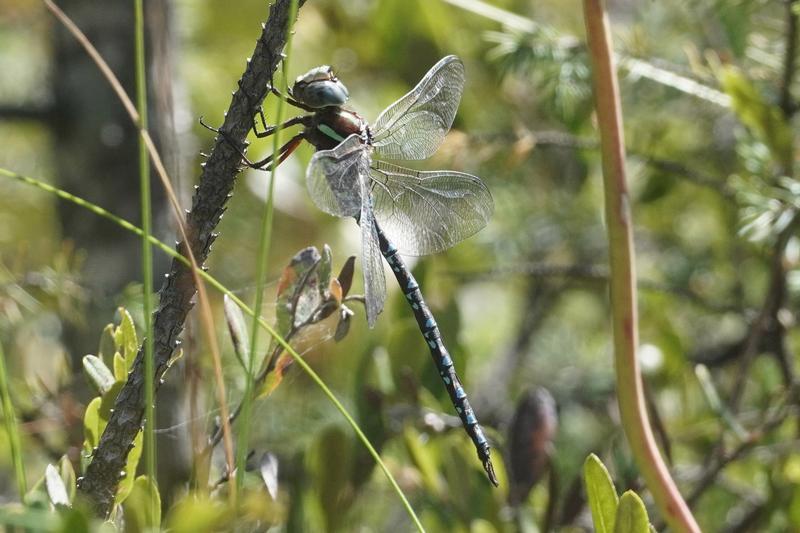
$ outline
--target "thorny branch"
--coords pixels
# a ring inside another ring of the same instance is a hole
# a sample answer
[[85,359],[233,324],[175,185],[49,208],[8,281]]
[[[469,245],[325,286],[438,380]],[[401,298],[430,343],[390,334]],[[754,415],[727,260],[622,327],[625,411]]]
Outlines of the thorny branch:
[[[107,516],[111,508],[118,483],[134,439],[141,427],[143,414],[144,370],[143,352],[140,350],[124,387],[117,397],[113,412],[87,470],[79,485],[80,490],[88,496],[100,516]],[[282,58],[281,54],[286,41],[290,0],[278,0],[271,7],[269,17],[235,92],[221,128],[226,138],[242,145],[253,126],[253,118],[268,91],[273,74]],[[178,243],[178,251],[185,255],[188,245],[200,265],[204,262],[217,235],[214,231],[226,208],[240,167],[240,155],[236,149],[219,136],[202,171],[191,209],[187,214],[187,227],[189,242]],[[180,342],[179,338],[187,315],[192,306],[196,290],[191,270],[175,259],[160,291],[160,303],[154,315],[155,385],[157,391],[172,354]]]

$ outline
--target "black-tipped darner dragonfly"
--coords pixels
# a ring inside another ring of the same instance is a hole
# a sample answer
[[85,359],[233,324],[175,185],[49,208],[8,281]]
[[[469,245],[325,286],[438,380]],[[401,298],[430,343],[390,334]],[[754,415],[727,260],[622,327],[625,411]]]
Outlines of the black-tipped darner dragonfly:
[[[451,399],[492,483],[498,483],[491,461],[489,444],[469,403],[433,315],[424,300],[418,284],[398,254],[425,255],[442,251],[475,233],[486,225],[493,211],[493,200],[486,186],[477,176],[455,171],[417,171],[372,158],[372,154],[394,160],[420,160],[429,158],[438,148],[452,125],[464,87],[464,65],[457,56],[450,55],[442,59],[428,71],[415,88],[383,111],[372,127],[356,112],[343,107],[350,94],[328,66],[317,67],[297,78],[287,99],[290,104],[312,113],[287,120],[280,128],[301,125],[305,128],[280,148],[277,153],[250,165],[259,168],[285,160],[304,139],[317,149],[307,168],[307,185],[311,198],[321,210],[338,217],[354,217],[361,227],[361,252],[368,326],[373,326],[384,305],[386,288],[381,256],[386,259],[409,303]],[[274,126],[255,133],[260,137],[271,135],[278,129]]]

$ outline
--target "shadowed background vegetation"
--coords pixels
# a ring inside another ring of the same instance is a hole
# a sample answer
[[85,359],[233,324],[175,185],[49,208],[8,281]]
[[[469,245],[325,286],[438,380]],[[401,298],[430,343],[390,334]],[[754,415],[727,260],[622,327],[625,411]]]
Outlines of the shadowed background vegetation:
[[[443,254],[410,261],[493,448],[502,487],[492,489],[456,416],[402,295],[389,277],[387,307],[373,331],[367,328],[362,305],[347,304],[355,312],[348,335],[336,343],[336,315],[305,329],[292,343],[348,408],[397,479],[426,528],[432,531],[581,530],[591,527],[579,474],[589,452],[602,457],[620,489],[634,488],[650,503],[628,451],[615,404],[600,163],[580,2],[494,1],[501,12],[469,0],[308,0],[295,26],[289,80],[319,64],[331,64],[350,91],[350,105],[370,121],[405,92],[442,56],[455,53],[465,62],[467,83],[453,129],[435,156],[418,168],[448,168],[480,175],[493,194],[496,212],[488,228]],[[625,123],[640,292],[640,353],[651,417],[674,477],[704,531],[783,531],[800,527],[796,362],[800,243],[795,235],[800,188],[795,178],[795,86],[797,14],[792,1],[609,2]],[[30,486],[65,454],[77,471],[83,461],[84,410],[95,392],[84,375],[82,357],[97,353],[103,327],[128,308],[142,336],[140,245],[135,235],[27,185],[0,176],[0,331]],[[0,16],[0,166],[56,185],[138,223],[136,131],[92,63],[38,2],[6,0]],[[296,365],[270,396],[257,401],[251,421],[250,520],[294,530],[406,530],[413,527],[379,470],[330,402]],[[219,125],[268,11],[265,2],[198,2],[156,0],[145,2],[150,90],[150,124],[185,208],[213,135],[196,121]],[[190,318],[180,361],[170,370],[157,402],[159,486],[166,524],[189,531],[200,506],[224,525],[225,497],[201,506],[185,496],[193,470],[193,448],[212,432],[218,411],[208,347]],[[332,247],[334,273],[359,249],[357,225],[319,212],[306,194],[304,171],[313,149],[305,145],[278,169],[264,317],[274,321],[277,280],[293,256],[305,246]],[[249,303],[253,298],[259,225],[268,174],[248,169],[241,174],[208,262],[209,272]],[[128,89],[133,92],[132,9],[127,2],[90,3],[72,0],[60,3],[104,55]],[[212,293],[229,401],[237,406],[244,387],[218,293]],[[0,502],[18,501],[8,438],[0,431]],[[154,179],[154,235],[171,244],[177,232]],[[277,491],[264,489],[267,466],[278,460]],[[267,156],[273,143],[252,138],[251,159]],[[212,459],[211,483],[224,476],[221,445]],[[268,97],[263,108],[268,121],[275,116],[276,97]],[[166,272],[167,258],[156,252],[156,277]],[[360,260],[351,293],[361,293]],[[224,480],[212,495],[227,491]]]

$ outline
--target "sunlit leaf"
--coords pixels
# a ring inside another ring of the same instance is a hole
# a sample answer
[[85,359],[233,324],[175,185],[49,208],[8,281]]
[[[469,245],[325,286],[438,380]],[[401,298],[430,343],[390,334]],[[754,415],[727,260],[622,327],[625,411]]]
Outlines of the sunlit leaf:
[[70,501],[67,489],[56,467],[51,464],[48,464],[45,471],[45,484],[50,501],[53,505],[60,506],[70,506]]
[[64,455],[59,462],[59,473],[63,481],[68,493],[68,497],[70,502],[74,501],[76,489],[76,475],[72,464],[68,457]]
[[139,342],[138,341],[133,320],[131,316],[125,308],[119,308],[118,311],[122,317],[119,328],[121,332],[121,339],[123,351],[128,371],[132,366],[138,351]]
[[96,397],[88,404],[84,412],[84,428],[85,448],[90,451],[94,449],[97,445],[102,432],[100,416],[99,412],[102,400],[100,397]]
[[595,529],[599,533],[610,533],[615,532],[615,520],[619,500],[612,480],[606,468],[596,455],[590,453],[584,464],[584,478],[587,496]]
[[121,479],[119,483],[115,497],[115,503],[119,504],[125,502],[133,489],[136,480],[135,473],[142,453],[143,443],[143,432],[139,431],[133,441],[133,447],[128,454],[125,469],[120,475]]
[[105,429],[105,424],[110,418],[115,402],[117,396],[124,386],[124,383],[117,381],[109,390],[108,392],[101,397],[101,402],[99,410],[99,415],[102,422],[102,429]]
[[614,533],[649,533],[650,527],[647,513],[643,502],[635,492],[631,491],[626,491],[619,500],[614,527]]
[[273,500],[277,500],[278,490],[278,459],[276,455],[267,452],[262,455],[260,463],[260,473],[268,493]]
[[114,328],[113,324],[107,324],[103,330],[101,336],[98,351],[98,357],[108,364],[110,364],[114,355],[117,350],[114,338]]
[[127,381],[127,365],[124,358],[120,352],[116,352],[113,357],[114,375],[115,379],[120,382],[124,382]]
[[105,394],[112,387],[116,380],[115,377],[101,359],[93,355],[86,355],[83,359],[83,365],[91,383],[92,383],[101,395]]

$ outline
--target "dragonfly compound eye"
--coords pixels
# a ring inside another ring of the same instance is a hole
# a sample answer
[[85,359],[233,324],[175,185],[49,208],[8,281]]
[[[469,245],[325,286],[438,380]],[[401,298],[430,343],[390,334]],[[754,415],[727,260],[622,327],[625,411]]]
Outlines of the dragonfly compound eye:
[[331,66],[320,66],[297,78],[292,89],[292,96],[300,102],[312,108],[320,108],[343,105],[349,98],[348,89],[334,76]]

